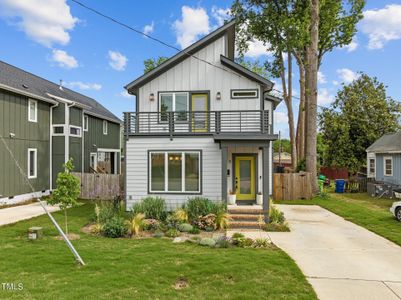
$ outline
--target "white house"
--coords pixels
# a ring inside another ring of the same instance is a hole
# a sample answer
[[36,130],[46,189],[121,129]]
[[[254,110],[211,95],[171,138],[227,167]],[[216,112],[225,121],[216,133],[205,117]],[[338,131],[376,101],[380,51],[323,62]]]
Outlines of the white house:
[[263,209],[267,214],[269,207],[269,198],[272,188],[272,143],[277,137],[273,130],[273,111],[281,100],[269,94],[273,87],[272,82],[248,70],[234,62],[235,34],[235,21],[233,20],[203,38],[174,56],[153,70],[136,79],[125,87],[129,93],[136,96],[136,112],[125,113],[126,159],[126,201],[128,209],[136,202],[149,195],[155,195],[164,197],[170,210],[182,205],[189,197],[202,196],[215,201],[226,201],[230,191],[236,192],[236,204],[254,204],[258,193],[263,193]]

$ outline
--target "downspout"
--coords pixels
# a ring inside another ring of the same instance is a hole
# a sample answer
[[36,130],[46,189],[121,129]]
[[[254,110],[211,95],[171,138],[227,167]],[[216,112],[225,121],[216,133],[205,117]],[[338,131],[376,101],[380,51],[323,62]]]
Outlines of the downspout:
[[52,159],[53,161],[52,152],[53,133],[52,123],[53,125],[53,108],[57,107],[59,105],[58,103],[51,106],[50,107],[50,134],[49,151],[49,155],[50,157],[49,162],[50,168],[49,172],[50,176],[49,181],[49,188],[51,192],[53,188],[52,184],[53,184],[52,174],[53,176],[52,164],[53,166]]
[[75,103],[70,103],[72,104],[66,104],[65,117],[66,132],[65,135],[65,163],[67,163],[70,157],[69,156],[69,144],[70,126],[70,113],[69,109],[75,105]]
[[83,109],[82,111],[82,119],[81,136],[81,173],[84,173],[84,156],[85,158],[84,151],[84,145],[85,129],[84,131],[85,125],[85,115]]

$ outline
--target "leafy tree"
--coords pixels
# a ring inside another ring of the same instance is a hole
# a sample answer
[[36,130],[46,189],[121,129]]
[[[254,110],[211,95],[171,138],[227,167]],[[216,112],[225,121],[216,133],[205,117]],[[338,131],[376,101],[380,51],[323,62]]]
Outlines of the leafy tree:
[[273,150],[275,153],[279,152],[280,142],[281,144],[281,152],[284,152],[291,153],[291,147],[290,140],[288,139],[281,139],[281,141],[277,140],[276,139],[273,143]]
[[268,78],[268,73],[267,69],[264,64],[263,64],[258,60],[250,61],[252,60],[247,60],[242,56],[238,58],[237,57],[236,62],[240,64],[244,67],[253,72],[265,78]]
[[361,72],[359,78],[355,80],[349,85],[344,85],[342,89],[338,92],[334,102],[330,108],[323,110],[319,117],[319,121],[323,139],[326,146],[324,149],[324,159],[326,164],[330,166],[347,167],[350,172],[354,173],[358,171],[360,167],[366,164],[366,149],[376,140],[384,134],[394,132],[400,129],[400,122],[401,104],[386,95],[386,87],[374,77],[372,78]]
[[156,60],[156,58],[150,58],[145,60],[144,63],[144,73],[147,73],[155,68],[164,62],[168,60],[168,58],[163,56],[159,56]]
[[57,188],[53,191],[52,196],[48,201],[51,205],[59,204],[61,209],[64,211],[65,219],[65,226],[66,234],[68,234],[68,226],[67,209],[78,205],[77,199],[80,193],[80,183],[78,179],[70,173],[74,170],[73,161],[71,157],[63,166],[65,170],[62,172],[58,173],[57,180],[56,179]]

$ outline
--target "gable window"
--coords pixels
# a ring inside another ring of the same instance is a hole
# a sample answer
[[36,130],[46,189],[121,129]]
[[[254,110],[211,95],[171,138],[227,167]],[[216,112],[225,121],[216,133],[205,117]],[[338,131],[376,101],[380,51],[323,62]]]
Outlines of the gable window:
[[54,125],[52,126],[53,130],[53,136],[59,136],[64,135],[64,125]]
[[393,176],[393,161],[392,157],[388,156],[383,158],[384,172],[384,176]]
[[369,166],[368,164],[369,170],[369,177],[375,177],[375,158],[369,158],[368,162]]
[[79,137],[81,137],[81,127],[70,125],[70,136]]
[[103,134],[106,135],[108,134],[108,122],[105,120],[103,120]]
[[83,128],[84,126],[84,131],[88,131],[88,121],[89,123],[88,117],[86,114],[84,117],[84,124]]
[[28,178],[36,178],[37,176],[37,149],[35,148],[28,148],[28,155],[27,172]]
[[159,93],[159,102],[160,122],[168,122],[168,112],[174,112],[174,116],[176,121],[188,121],[187,114],[189,103],[189,94],[186,92],[178,92],[174,93]]
[[200,181],[201,175],[200,171],[201,167],[201,158],[200,151],[184,151],[186,152],[178,151],[153,151],[149,153],[149,186],[150,192],[196,193],[200,193]]
[[258,90],[256,89],[234,89],[236,90],[231,90],[231,99],[235,99],[250,98],[258,98]]
[[37,105],[38,105],[36,100],[29,99],[28,102],[28,121],[31,122],[37,122],[37,109],[38,109]]

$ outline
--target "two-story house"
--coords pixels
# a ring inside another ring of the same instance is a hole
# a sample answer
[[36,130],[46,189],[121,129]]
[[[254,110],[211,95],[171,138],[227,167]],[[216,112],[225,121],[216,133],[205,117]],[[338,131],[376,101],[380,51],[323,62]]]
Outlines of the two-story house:
[[272,143],[277,137],[273,130],[273,111],[281,100],[269,94],[273,87],[273,83],[234,62],[235,34],[235,21],[231,21],[177,54],[159,66],[130,83],[125,87],[129,93],[136,96],[136,112],[125,113],[126,157],[126,201],[128,209],[136,202],[149,195],[157,195],[165,198],[169,209],[174,209],[182,205],[189,197],[198,196],[206,197],[214,201],[226,201],[229,193],[236,193],[236,204],[254,204],[258,192],[263,194],[263,209],[267,213],[269,209],[269,198],[272,188]]
[[[0,61],[0,140],[0,186],[0,203],[12,204],[35,197],[48,194],[55,186],[57,175],[63,168],[63,164],[72,157],[76,172],[88,173],[94,172],[118,174],[120,172],[121,122],[117,117],[95,100],[8,64]],[[29,186],[27,179],[34,189]]]

